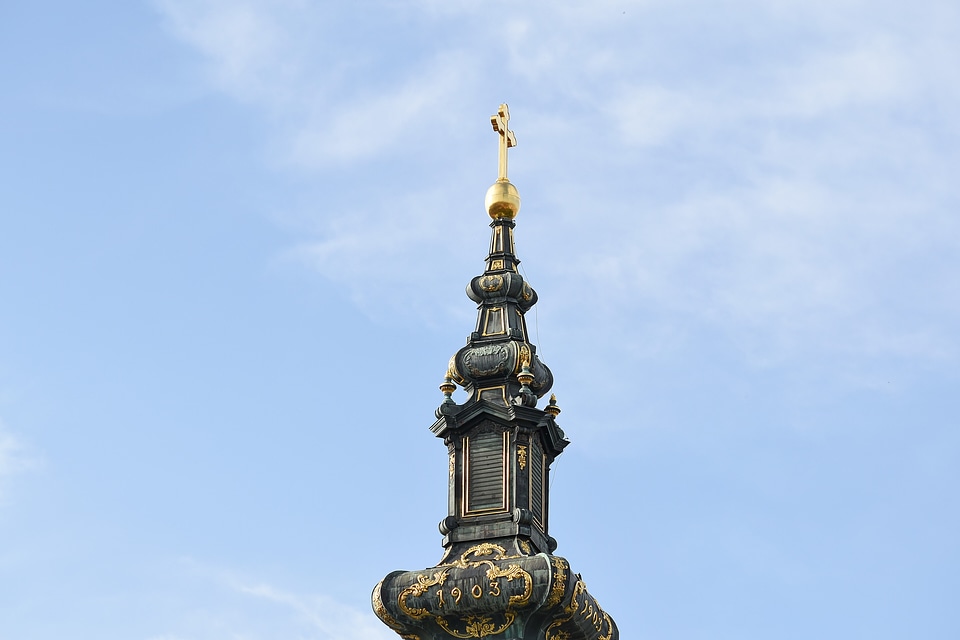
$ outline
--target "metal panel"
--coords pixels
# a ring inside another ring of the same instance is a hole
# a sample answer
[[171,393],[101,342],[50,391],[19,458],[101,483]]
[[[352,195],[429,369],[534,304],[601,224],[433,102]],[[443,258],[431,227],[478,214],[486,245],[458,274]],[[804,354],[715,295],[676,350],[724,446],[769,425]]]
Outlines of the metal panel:
[[530,510],[539,526],[544,529],[544,487],[545,457],[540,443],[538,438],[534,437],[531,444],[530,477]]

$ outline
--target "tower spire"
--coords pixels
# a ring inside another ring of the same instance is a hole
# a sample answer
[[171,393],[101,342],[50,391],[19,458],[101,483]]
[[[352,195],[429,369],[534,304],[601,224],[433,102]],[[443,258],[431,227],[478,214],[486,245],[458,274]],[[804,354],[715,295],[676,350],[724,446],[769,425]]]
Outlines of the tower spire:
[[[540,360],[528,336],[524,315],[537,301],[537,295],[517,270],[513,233],[520,204],[519,193],[507,178],[506,150],[516,145],[505,103],[490,120],[500,137],[499,177],[485,195],[492,233],[484,272],[470,280],[466,293],[478,306],[477,322],[465,345],[451,357],[440,389],[444,395],[430,430],[444,441],[449,455],[448,514],[439,524],[446,553],[438,566],[421,571],[393,572],[375,587],[372,597],[374,611],[382,621],[407,640],[448,640],[452,638],[489,638],[493,640],[620,640],[615,622],[602,610],[564,558],[552,555],[558,544],[549,534],[549,469],[554,460],[569,443],[556,421],[560,411],[554,396],[543,410],[536,408],[538,399],[550,391],[554,376]],[[467,400],[460,405],[451,397],[458,384],[467,391]]]

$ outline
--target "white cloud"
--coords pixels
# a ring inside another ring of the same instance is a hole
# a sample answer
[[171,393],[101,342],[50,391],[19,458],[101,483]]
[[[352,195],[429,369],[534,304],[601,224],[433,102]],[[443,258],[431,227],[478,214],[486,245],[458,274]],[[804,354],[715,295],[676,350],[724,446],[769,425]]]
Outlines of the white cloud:
[[[203,55],[216,87],[239,100],[260,107],[275,122],[286,144],[280,151],[281,162],[308,169],[321,169],[369,158],[397,149],[407,140],[435,136],[445,113],[455,110],[476,62],[456,49],[450,49],[379,77],[384,61],[377,54],[343,41],[343,15],[297,1],[275,3],[252,0],[236,3],[213,0],[158,0],[157,5],[173,34]],[[363,81],[367,74],[379,75],[373,87]]]
[[400,79],[398,86],[383,86],[368,95],[321,103],[311,107],[309,116],[292,126],[288,156],[294,164],[305,167],[322,169],[328,166],[377,156],[385,151],[397,148],[403,141],[434,139],[443,123],[443,114],[458,108],[457,95],[472,65],[470,60],[453,51],[433,61],[426,63],[414,73]]
[[176,578],[176,590],[182,597],[167,604],[163,614],[157,617],[167,628],[147,636],[148,640],[274,640],[278,638],[296,638],[300,640],[390,640],[397,636],[379,621],[371,607],[345,603],[327,595],[299,593],[240,575],[235,571],[218,569],[189,558],[183,558],[176,564],[180,569]]
[[0,498],[3,498],[4,482],[8,477],[34,469],[40,464],[39,459],[32,455],[26,446],[16,437],[8,431],[0,420]]
[[217,0],[157,0],[157,5],[166,19],[170,28],[176,35],[195,48],[207,58],[212,76],[221,88],[241,98],[257,100],[263,95],[273,94],[274,101],[281,96],[277,92],[289,78],[284,76],[286,52],[285,47],[286,39],[282,28],[277,22],[275,9],[286,3],[277,3],[273,8],[255,1],[230,2]]
[[[933,1],[914,13],[892,3],[729,2],[720,8],[702,3],[606,3],[576,6],[449,3],[365,4],[370,20],[405,19],[388,46],[368,38],[357,45],[349,9],[337,12],[302,3],[165,0],[160,5],[177,35],[206,56],[222,91],[262,107],[285,142],[280,154],[295,167],[324,171],[397,153],[415,141],[457,139],[475,98],[518,99],[513,105],[524,160],[541,176],[557,176],[538,208],[552,207],[550,229],[532,229],[522,212],[517,240],[534,233],[549,238],[550,253],[537,268],[565,279],[626,326],[639,310],[657,312],[667,322],[743,336],[742,348],[760,361],[819,356],[952,358],[957,346],[951,330],[960,312],[943,294],[943,283],[960,279],[954,218],[956,150],[942,136],[960,129],[957,89],[947,59],[958,52],[948,6]],[[302,242],[289,253],[350,290],[357,303],[437,315],[432,284],[443,272],[405,269],[429,254],[441,265],[460,259],[454,242],[444,242],[442,219],[455,204],[439,185],[457,182],[472,159],[448,167],[442,153],[416,159],[431,181],[366,189],[347,216],[335,193],[315,213],[322,239]],[[597,246],[576,247],[585,211],[599,239]],[[931,250],[944,253],[935,266],[923,262]]]
[[357,640],[391,640],[397,636],[382,624],[370,611],[361,612],[323,595],[304,596],[284,591],[265,584],[242,586],[238,588],[244,594],[282,606],[291,610],[301,619],[307,621],[313,630],[320,634],[315,638],[322,639],[339,640],[343,638],[349,638]]

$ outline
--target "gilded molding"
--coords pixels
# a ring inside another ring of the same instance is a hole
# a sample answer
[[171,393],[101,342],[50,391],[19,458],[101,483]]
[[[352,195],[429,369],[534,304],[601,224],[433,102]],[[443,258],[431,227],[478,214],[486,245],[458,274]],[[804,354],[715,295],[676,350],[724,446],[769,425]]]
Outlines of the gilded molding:
[[485,310],[485,319],[483,331],[481,335],[485,337],[503,335],[506,331],[506,319],[503,307],[491,307]]
[[552,556],[551,560],[553,567],[553,583],[550,595],[544,605],[548,608],[553,607],[560,603],[566,589],[566,579],[569,566],[565,559],[557,556]]
[[[441,565],[431,574],[418,574],[415,583],[402,590],[398,596],[397,603],[401,611],[416,621],[429,617],[449,635],[460,639],[479,638],[504,633],[517,618],[517,609],[529,604],[533,591],[533,576],[516,564],[509,564],[505,567],[498,566],[495,562],[523,557],[508,555],[503,547],[490,543],[482,543],[471,547],[452,563]],[[503,592],[502,579],[509,583],[522,581],[522,592],[508,596],[506,608],[497,616],[474,613],[456,616],[455,609],[462,599],[477,600],[488,597],[500,597]],[[453,570],[485,569],[486,585],[475,584],[470,590],[464,590],[458,585],[463,583],[455,577],[451,588],[447,591],[447,582]],[[438,588],[429,597],[435,598],[436,606],[434,613],[407,601],[412,597],[423,597],[434,587]],[[379,600],[379,590],[375,590],[375,611]],[[451,613],[440,615],[445,608],[454,608]]]
[[395,631],[405,640],[419,640],[418,636],[411,634],[403,634],[404,629],[389,613],[386,609],[382,601],[381,590],[382,590],[383,580],[381,580],[374,589],[372,599],[374,611],[378,618],[390,628]]
[[[599,605],[595,599],[587,593],[585,582],[578,576],[569,602],[563,610],[563,616],[557,619],[547,627],[544,636],[544,640],[568,640],[570,636],[568,632],[560,628],[573,620],[576,615],[591,625],[597,633],[596,640],[612,640],[614,632],[614,626],[611,618]],[[578,599],[582,598],[582,602]]]

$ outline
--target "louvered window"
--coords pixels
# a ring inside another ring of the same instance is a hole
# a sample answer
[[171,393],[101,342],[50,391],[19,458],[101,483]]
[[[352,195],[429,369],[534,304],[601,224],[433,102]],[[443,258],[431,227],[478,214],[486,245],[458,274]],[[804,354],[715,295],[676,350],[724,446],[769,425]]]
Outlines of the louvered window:
[[530,475],[530,510],[538,524],[543,528],[544,524],[544,472],[545,468],[544,455],[539,440],[534,436],[531,446]]
[[465,477],[465,516],[479,515],[507,511],[507,488],[506,467],[508,436],[507,432],[495,432],[475,435],[465,439],[465,450],[467,465]]

